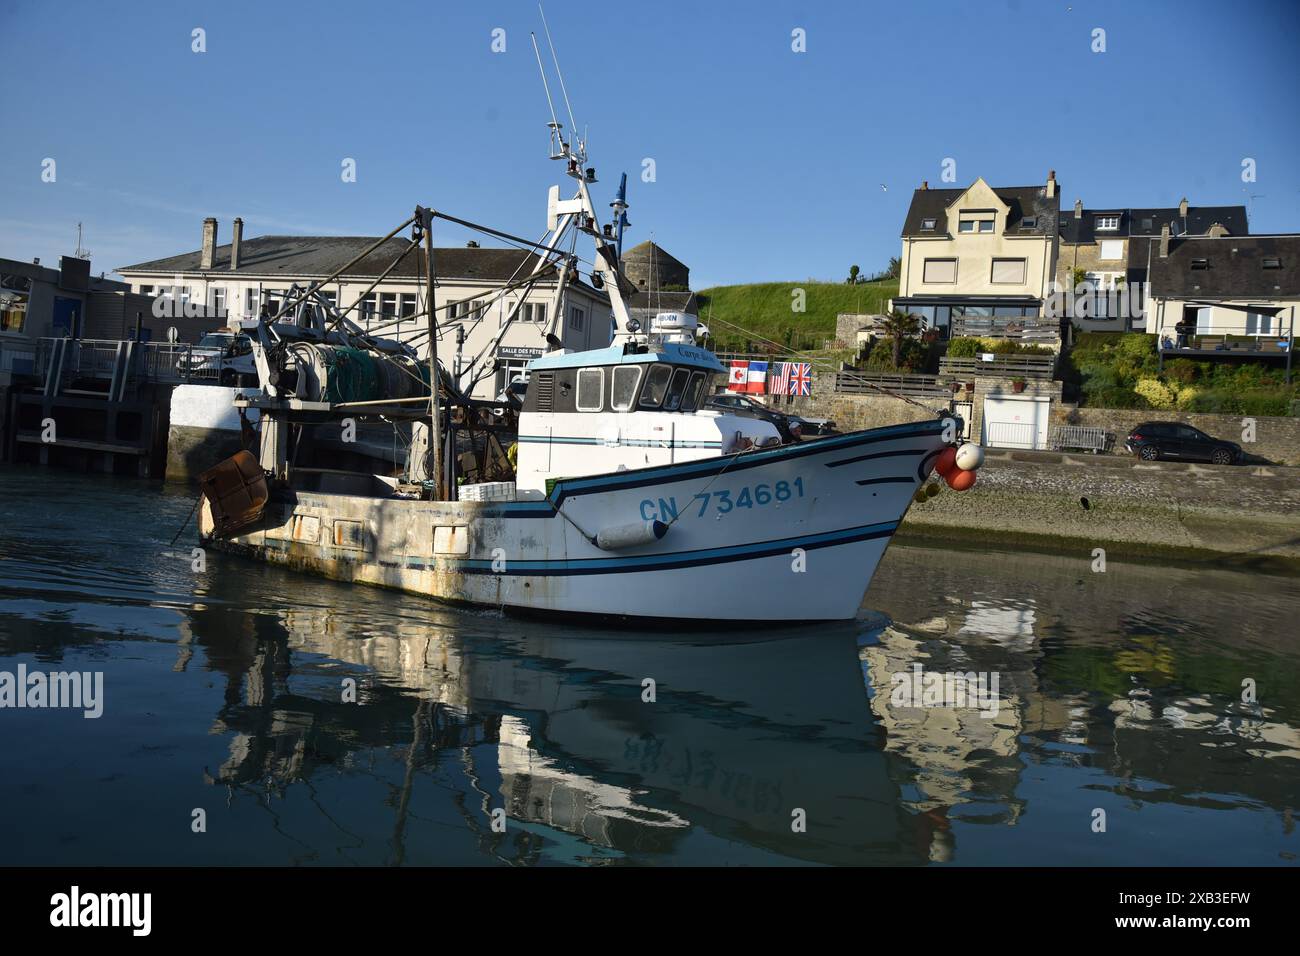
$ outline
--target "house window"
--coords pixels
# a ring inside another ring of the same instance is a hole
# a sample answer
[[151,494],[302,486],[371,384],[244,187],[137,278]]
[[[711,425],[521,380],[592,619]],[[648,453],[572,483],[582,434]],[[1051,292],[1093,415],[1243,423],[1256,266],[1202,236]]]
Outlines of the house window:
[[383,317],[388,318],[397,316],[397,295],[394,293],[383,293],[380,297],[380,312]]
[[627,411],[631,409],[634,401],[641,374],[641,368],[637,366],[619,366],[614,369],[612,375],[612,408],[616,411]]
[[1098,231],[1114,231],[1119,229],[1120,220],[1120,216],[1116,215],[1106,215],[1095,217],[1095,229]]
[[1107,240],[1101,242],[1099,256],[1100,260],[1118,260],[1123,258],[1123,250],[1124,244],[1122,240]]
[[955,283],[957,276],[957,258],[945,258],[943,259],[928,259],[924,260],[923,283]]
[[1028,216],[1022,218],[1021,225],[1022,228],[1035,228],[1037,224],[1037,216]]
[[539,324],[545,323],[547,307],[545,303],[525,303],[522,310],[522,317],[524,321]]
[[399,315],[404,318],[414,316],[418,310],[418,304],[419,298],[416,293],[403,293],[400,300]]
[[992,263],[991,282],[1001,284],[1025,284],[1027,260],[1022,258],[1013,259],[1009,258],[993,258]]
[[922,223],[921,227],[922,231],[931,231],[935,230],[936,224],[936,219],[932,218],[922,219]]
[[32,283],[30,277],[9,275],[0,275],[0,331],[5,332],[22,333],[24,329]]
[[1272,315],[1259,312],[1248,312],[1246,318],[1246,335],[1273,335]]
[[959,220],[959,233],[992,233],[994,229],[995,218],[992,213],[986,212],[978,213],[961,213]]
[[1262,262],[1262,267],[1265,269],[1281,269],[1281,259],[1278,257],[1265,257]]
[[1209,269],[1209,260],[1206,258],[1194,258],[1191,263],[1191,269],[1194,271],[1204,271]]
[[257,315],[259,311],[259,293],[257,289],[253,288],[248,288],[245,292],[245,312],[249,315]]
[[569,326],[573,330],[581,332],[585,326],[585,310],[577,307],[571,307],[570,313]]
[[209,308],[219,313],[225,311],[226,307],[226,288],[219,286],[213,286],[208,289]]
[[375,313],[376,298],[375,293],[370,293],[359,300],[357,311],[364,322],[368,324],[374,317]]
[[320,294],[331,308],[336,308],[338,293],[334,291],[322,291]]
[[1149,234],[1153,228],[1153,218],[1142,218],[1142,231]]
[[599,368],[579,369],[576,405],[579,412],[599,412],[602,407],[603,379],[603,369]]

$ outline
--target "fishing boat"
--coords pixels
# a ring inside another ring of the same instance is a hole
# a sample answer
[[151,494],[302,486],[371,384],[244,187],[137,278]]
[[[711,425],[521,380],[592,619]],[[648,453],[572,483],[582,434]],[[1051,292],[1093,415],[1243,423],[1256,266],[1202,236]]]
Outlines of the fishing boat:
[[[341,272],[287,295],[277,314],[259,322],[253,338],[260,388],[234,402],[260,419],[260,454],[243,452],[201,475],[200,536],[210,546],[338,579],[397,588],[442,600],[524,613],[738,625],[853,619],[885,549],[930,474],[978,468],[979,450],[963,447],[963,469],[954,464],[961,422],[945,408],[922,420],[786,444],[769,422],[704,406],[728,372],[715,355],[698,343],[695,316],[664,312],[643,327],[627,311],[619,252],[627,198],[620,187],[612,224],[600,225],[588,186],[594,179],[583,142],[567,140],[552,111],[552,155],[578,184],[573,199],[559,201],[557,186],[549,192],[547,237],[536,243],[420,206],[383,241],[410,225],[412,248],[424,247],[423,338],[396,342],[375,338],[320,293]],[[450,371],[437,354],[442,333],[431,232],[440,217],[534,250],[537,264],[513,289],[544,274],[557,276],[552,324],[562,316],[566,283],[577,277],[579,257],[562,251],[566,236],[592,236],[591,285],[608,290],[614,329],[609,346],[583,351],[555,348],[530,362],[521,406],[510,393],[493,402],[470,398],[466,381],[483,370]],[[301,448],[314,432],[354,419],[406,423],[411,444],[398,473],[301,466]]]

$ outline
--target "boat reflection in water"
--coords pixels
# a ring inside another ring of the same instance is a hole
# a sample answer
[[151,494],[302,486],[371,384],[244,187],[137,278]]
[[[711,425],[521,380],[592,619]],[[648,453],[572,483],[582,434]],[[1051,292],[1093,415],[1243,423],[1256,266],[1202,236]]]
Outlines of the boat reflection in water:
[[[393,861],[410,860],[407,807],[427,772],[459,794],[464,824],[476,832],[489,855],[511,861],[678,856],[697,830],[710,835],[699,862],[732,840],[740,861],[772,858],[831,863],[913,863],[929,857],[930,820],[906,812],[900,802],[894,756],[884,752],[855,659],[863,625],[828,628],[811,641],[806,631],[774,632],[749,641],[700,634],[663,639],[587,632],[432,609],[470,627],[460,634],[413,620],[383,634],[358,635],[353,616],[325,608],[254,617],[254,632],[234,636],[223,612],[193,611],[187,647],[199,646],[228,679],[224,705],[212,732],[229,735],[229,755],[209,780],[239,790],[264,788],[277,793],[319,777],[323,770],[373,766],[390,747],[404,752],[393,804]],[[357,703],[343,702],[340,688],[347,677],[358,681]],[[506,835],[492,832],[492,813],[505,810]],[[797,810],[807,823],[796,833]]]

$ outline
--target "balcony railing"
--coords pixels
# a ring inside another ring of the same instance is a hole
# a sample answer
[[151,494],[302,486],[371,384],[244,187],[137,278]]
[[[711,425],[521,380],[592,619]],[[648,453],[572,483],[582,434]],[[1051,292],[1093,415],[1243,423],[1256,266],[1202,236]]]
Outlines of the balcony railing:
[[994,354],[991,360],[985,360],[979,357],[970,358],[945,356],[940,359],[940,378],[964,379],[973,376],[991,376],[1005,378],[1023,377],[1027,379],[1052,380],[1055,372],[1056,355],[1006,355]]
[[47,379],[52,363],[61,360],[61,380],[66,384],[78,379],[115,380],[125,370],[136,383],[150,382],[168,384],[199,383],[217,383],[220,372],[220,360],[212,358],[219,352],[214,349],[199,349],[187,343],[162,343],[109,340],[41,338],[36,344],[34,374]]

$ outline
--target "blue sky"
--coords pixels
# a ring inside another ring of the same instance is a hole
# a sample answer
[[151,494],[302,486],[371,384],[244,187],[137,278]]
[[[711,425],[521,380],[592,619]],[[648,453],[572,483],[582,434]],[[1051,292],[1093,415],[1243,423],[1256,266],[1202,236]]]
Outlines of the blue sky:
[[[1065,205],[1140,206],[1246,203],[1254,232],[1300,232],[1299,5],[1291,2],[1039,2],[1033,0],[783,3],[584,3],[550,0],[546,9],[579,125],[589,127],[598,203],[610,200],[620,171],[629,172],[630,244],[651,237],[691,266],[693,284],[843,277],[852,263],[871,273],[899,253],[898,236],[912,190],[924,179],[939,187],[944,158],[955,159],[958,186],[983,176],[994,186],[1039,183],[1055,168]],[[383,234],[419,202],[526,236],[543,232],[546,186],[566,180],[546,157],[546,106],[528,36],[540,24],[534,2],[298,3],[71,2],[56,4],[3,0],[0,9],[4,149],[0,151],[0,256],[53,262],[74,250],[80,220],[96,271],[198,248],[202,217],[218,216],[222,242],[239,214],[249,234]],[[191,52],[191,30],[205,29],[207,53]],[[341,162],[356,159],[357,182],[341,181]],[[506,53],[491,52],[493,29],[506,30]],[[1242,183],[1241,162],[1255,159],[1257,182]],[[56,182],[40,180],[45,158],[56,159]],[[437,242],[457,245],[467,237],[443,227]],[[806,53],[790,49],[795,28],[806,30]],[[1091,52],[1095,28],[1105,29],[1106,52]],[[646,157],[655,160],[656,182],[640,181]]]

